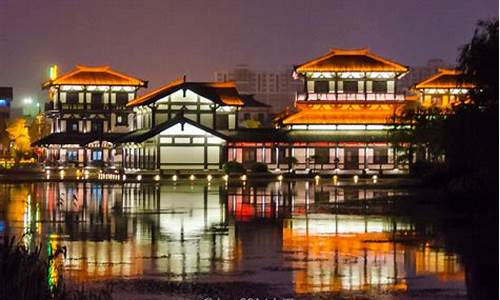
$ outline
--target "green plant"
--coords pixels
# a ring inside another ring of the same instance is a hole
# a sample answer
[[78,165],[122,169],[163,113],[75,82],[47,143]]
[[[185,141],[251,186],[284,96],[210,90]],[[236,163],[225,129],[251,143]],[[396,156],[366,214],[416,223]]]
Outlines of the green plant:
[[284,160],[288,165],[290,170],[291,169],[298,163],[298,162],[297,158],[296,158],[292,156],[287,156],[289,157],[285,157]]
[[236,161],[228,161],[230,162],[226,162],[223,166],[223,169],[226,174],[240,174],[245,173],[245,170],[244,165]]
[[266,173],[268,172],[268,168],[267,164],[263,163],[255,162],[251,167],[251,171],[254,173]]

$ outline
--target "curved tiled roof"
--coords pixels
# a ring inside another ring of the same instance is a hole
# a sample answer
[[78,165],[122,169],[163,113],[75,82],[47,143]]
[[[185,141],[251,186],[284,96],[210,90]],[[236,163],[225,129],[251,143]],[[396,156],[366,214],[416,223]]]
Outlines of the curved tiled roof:
[[474,86],[469,83],[460,83],[460,77],[463,73],[461,71],[457,70],[438,68],[438,72],[426,79],[416,84],[416,89],[431,88],[471,88]]
[[362,49],[349,50],[341,49],[331,49],[330,52],[325,55],[300,65],[296,66],[295,70],[299,73],[310,72],[380,72],[394,72],[403,73],[408,71],[408,67],[402,65],[381,57],[370,52],[366,47]]
[[135,78],[112,69],[108,66],[100,66],[96,67],[77,65],[75,69],[67,73],[47,81],[43,83],[42,88],[45,88],[56,85],[107,85],[134,86],[147,87],[147,81]]
[[183,79],[178,79],[169,83],[143,95],[129,102],[127,106],[133,107],[150,104],[171,94],[179,90],[189,90],[218,104],[225,106],[255,106],[257,102],[255,99],[250,99],[248,95],[242,95],[238,93],[234,82],[188,82]]

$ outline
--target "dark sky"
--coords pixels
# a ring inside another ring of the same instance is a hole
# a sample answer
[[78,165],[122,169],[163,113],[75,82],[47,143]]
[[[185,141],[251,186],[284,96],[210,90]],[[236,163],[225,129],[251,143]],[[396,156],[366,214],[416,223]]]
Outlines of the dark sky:
[[116,69],[149,81],[152,88],[186,74],[192,80],[212,80],[214,71],[231,67],[239,63],[246,63],[258,69],[273,70],[300,63],[328,52],[328,48],[353,48],[368,47],[376,53],[406,65],[424,65],[429,58],[440,57],[454,64],[458,47],[471,39],[477,19],[498,17],[498,0],[387,0],[383,1],[363,0],[338,1],[334,0],[275,0],[223,0],[176,1],[162,0],[0,0],[0,85],[13,86],[17,103],[25,96],[46,97],[46,93],[40,91],[40,84],[48,75],[48,66],[57,63],[62,71],[69,71],[75,64],[94,65],[110,65]]

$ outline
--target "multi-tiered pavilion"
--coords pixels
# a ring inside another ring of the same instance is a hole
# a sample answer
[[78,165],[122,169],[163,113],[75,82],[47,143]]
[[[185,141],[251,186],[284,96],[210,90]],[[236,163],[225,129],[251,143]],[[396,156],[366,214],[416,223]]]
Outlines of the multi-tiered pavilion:
[[274,133],[240,136],[237,142],[228,142],[228,160],[235,159],[239,161],[254,160],[265,162],[277,169],[288,169],[291,156],[295,170],[320,169],[324,172],[354,173],[376,171],[392,172],[398,169],[396,154],[390,143],[388,132],[392,127],[393,116],[405,103],[405,96],[397,92],[396,81],[408,72],[407,67],[373,54],[367,49],[351,50],[333,49],[325,55],[295,67],[294,77],[304,81],[304,91],[296,97],[293,108],[280,115],[276,120],[277,129]]
[[46,164],[61,167],[77,167],[92,166],[100,168],[111,167],[121,168],[121,152],[116,150],[115,139],[124,133],[131,131],[135,117],[131,108],[127,107],[128,101],[137,97],[137,90],[147,87],[147,82],[114,70],[107,66],[94,67],[86,66],[78,66],[73,70],[60,76],[52,74],[51,79],[42,84],[42,88],[48,90],[48,100],[45,105],[45,114],[50,121],[51,129],[51,134],[33,143],[44,149],[43,159]]

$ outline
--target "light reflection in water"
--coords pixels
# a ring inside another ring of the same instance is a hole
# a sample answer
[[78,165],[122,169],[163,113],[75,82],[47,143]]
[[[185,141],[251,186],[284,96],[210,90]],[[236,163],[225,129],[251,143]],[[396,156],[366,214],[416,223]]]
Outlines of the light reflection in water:
[[431,239],[419,233],[413,225],[391,217],[367,215],[362,211],[355,214],[332,214],[332,209],[347,203],[387,197],[404,193],[400,191],[341,187],[327,184],[310,184],[306,182],[286,183],[279,182],[260,187],[247,185],[240,187],[188,184],[167,185],[136,183],[121,185],[81,183],[41,183],[19,187],[1,186],[3,197],[10,200],[4,203],[6,226],[4,234],[24,235],[26,245],[34,246],[55,234],[59,238],[49,239],[48,250],[63,246],[67,247],[67,256],[63,258],[64,274],[80,281],[118,277],[139,277],[150,276],[175,280],[203,279],[208,280],[224,280],[238,276],[238,280],[261,280],[298,293],[325,291],[358,290],[392,290],[405,291],[411,289],[455,286],[464,289],[464,271],[456,256],[434,247]]

